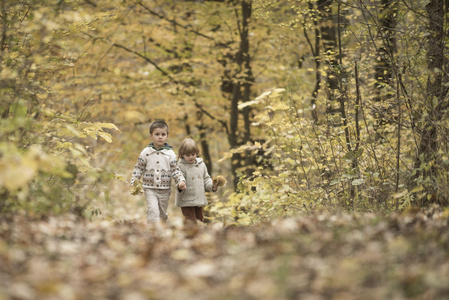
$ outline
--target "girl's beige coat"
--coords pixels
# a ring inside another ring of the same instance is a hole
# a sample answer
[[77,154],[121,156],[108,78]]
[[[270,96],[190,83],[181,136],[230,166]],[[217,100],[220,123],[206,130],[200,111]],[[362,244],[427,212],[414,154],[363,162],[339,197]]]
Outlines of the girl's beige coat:
[[212,191],[213,185],[212,179],[208,173],[207,169],[205,164],[201,158],[197,158],[195,163],[191,164],[185,161],[186,160],[180,158],[179,167],[185,178],[187,187],[184,191],[176,193],[175,203],[177,207],[204,206],[208,204],[208,202],[205,193],[207,191]]

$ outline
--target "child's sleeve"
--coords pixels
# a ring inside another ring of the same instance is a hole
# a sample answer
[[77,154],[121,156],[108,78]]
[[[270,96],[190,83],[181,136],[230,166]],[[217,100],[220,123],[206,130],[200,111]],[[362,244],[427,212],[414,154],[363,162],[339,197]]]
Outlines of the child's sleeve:
[[204,182],[204,186],[205,190],[210,191],[212,191],[213,187],[213,181],[208,172],[206,167],[204,167],[203,178]]
[[172,157],[170,164],[171,168],[171,175],[174,180],[175,180],[175,183],[177,186],[179,182],[184,181],[184,182],[186,181],[184,176],[179,167],[178,164],[176,157],[176,155],[173,159]]
[[[187,175],[187,169],[186,171],[185,167],[183,167],[178,164],[178,166],[180,170],[186,184],[187,184],[187,179],[186,181]],[[177,189],[179,193],[184,194],[186,190],[181,190]]]
[[144,157],[142,153],[138,156],[137,162],[133,170],[131,180],[131,185],[133,184],[135,180],[140,180],[140,179],[145,171],[146,167],[146,160],[142,157]]

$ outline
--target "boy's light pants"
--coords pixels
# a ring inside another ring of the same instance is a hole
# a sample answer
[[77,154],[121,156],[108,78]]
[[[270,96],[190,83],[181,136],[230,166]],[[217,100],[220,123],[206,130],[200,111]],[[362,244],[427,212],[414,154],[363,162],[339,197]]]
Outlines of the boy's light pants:
[[170,196],[170,189],[144,189],[145,197],[147,204],[147,223],[153,222],[157,222],[161,219],[165,221],[168,217],[167,213],[167,209]]

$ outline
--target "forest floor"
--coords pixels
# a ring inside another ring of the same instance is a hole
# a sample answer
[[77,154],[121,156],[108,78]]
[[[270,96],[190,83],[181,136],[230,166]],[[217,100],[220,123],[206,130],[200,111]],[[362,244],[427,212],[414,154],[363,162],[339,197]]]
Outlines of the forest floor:
[[126,300],[155,299],[230,299],[301,299],[308,300],[333,299],[449,299],[449,210],[431,208],[423,210],[413,209],[384,216],[376,214],[340,214],[320,213],[289,218],[249,227],[223,226],[217,222],[198,227],[196,231],[184,230],[180,216],[176,216],[161,230],[145,225],[144,218],[116,220],[101,218],[91,220],[68,216],[35,219],[22,215],[0,219],[0,299],[122,299]]

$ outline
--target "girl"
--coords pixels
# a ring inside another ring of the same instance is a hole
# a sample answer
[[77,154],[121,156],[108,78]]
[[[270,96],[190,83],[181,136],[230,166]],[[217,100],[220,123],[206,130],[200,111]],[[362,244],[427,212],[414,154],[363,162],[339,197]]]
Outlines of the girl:
[[175,202],[176,206],[180,207],[185,218],[185,222],[196,224],[197,220],[204,221],[203,207],[207,205],[208,203],[205,193],[207,191],[216,191],[218,187],[213,185],[213,181],[208,172],[205,164],[201,158],[198,158],[199,153],[199,149],[196,144],[192,139],[188,138],[183,140],[178,151],[179,163],[179,167],[186,180],[187,189],[177,192]]

